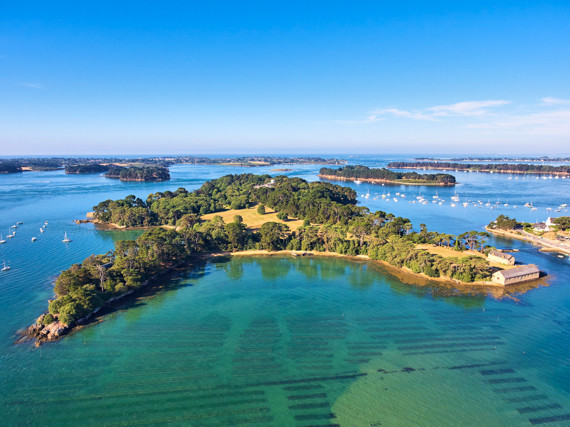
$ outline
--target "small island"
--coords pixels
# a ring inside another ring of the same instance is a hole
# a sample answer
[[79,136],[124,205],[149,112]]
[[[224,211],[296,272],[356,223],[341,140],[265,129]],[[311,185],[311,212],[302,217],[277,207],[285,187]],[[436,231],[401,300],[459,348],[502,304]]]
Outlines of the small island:
[[512,267],[485,258],[493,248],[487,245],[487,232],[470,231],[457,235],[428,231],[424,224],[420,224],[420,231],[414,231],[410,220],[381,211],[373,212],[357,204],[357,194],[353,189],[326,182],[308,182],[302,179],[278,176],[242,174],[226,176],[204,183],[200,189],[190,192],[185,189],[153,193],[143,200],[132,195],[120,200],[106,200],[93,207],[93,216],[99,224],[123,227],[144,227],[149,228],[134,241],[117,241],[113,250],[105,254],[93,255],[62,272],[54,283],[55,298],[49,301],[49,311],[28,328],[26,336],[35,338],[37,343],[56,340],[88,321],[93,314],[117,300],[149,287],[170,270],[188,268],[201,259],[222,254],[285,254],[359,257],[393,268],[420,279],[440,281],[455,287],[476,286],[506,288],[492,280],[492,274]]
[[499,164],[478,164],[456,163],[435,161],[433,162],[392,162],[388,164],[388,167],[400,169],[418,169],[429,170],[460,171],[482,172],[493,173],[524,174],[544,174],[562,176],[570,176],[570,165],[560,166],[525,164],[511,164],[507,163]]
[[170,175],[169,171],[166,167],[158,166],[131,166],[127,167],[111,165],[105,175],[108,178],[118,179],[127,182],[145,182],[154,181],[158,182],[163,181],[170,180]]
[[406,173],[396,172],[383,168],[371,168],[360,165],[351,165],[336,169],[326,168],[321,168],[318,177],[330,180],[353,181],[369,182],[375,184],[384,184],[423,185],[452,186],[456,184],[456,180],[454,176],[447,174],[419,174],[415,172]]

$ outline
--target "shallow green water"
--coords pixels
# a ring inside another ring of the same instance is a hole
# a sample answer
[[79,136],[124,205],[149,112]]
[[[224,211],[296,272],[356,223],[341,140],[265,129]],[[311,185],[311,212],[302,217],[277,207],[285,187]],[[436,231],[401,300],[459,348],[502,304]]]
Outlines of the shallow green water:
[[[438,287],[410,288],[372,264],[325,258],[247,257],[207,264],[173,280],[169,288],[150,298],[144,298],[107,317],[103,323],[82,330],[59,343],[46,345],[37,351],[22,346],[3,363],[13,368],[6,375],[7,384],[18,385],[0,397],[8,424],[57,425],[136,425],[170,423],[182,425],[319,425],[323,424],[360,425],[529,425],[529,421],[555,416],[570,404],[568,395],[548,384],[540,368],[541,352],[534,342],[542,332],[529,333],[528,327],[544,321],[531,307],[487,300],[484,296],[433,297]],[[561,351],[560,347],[551,346],[550,351]]]
[[[98,231],[92,226],[72,223],[99,201],[134,194],[143,198],[150,192],[198,187],[204,180],[244,170],[239,168],[174,166],[170,183],[122,183],[95,175],[71,176],[53,172],[0,176],[0,235],[18,220],[24,221],[14,238],[0,248],[1,260],[6,259],[13,269],[0,276],[0,407],[1,425],[156,425],[162,423],[185,425],[321,425],[368,426],[434,425],[441,426],[568,425],[570,421],[570,301],[568,258],[540,252],[524,242],[495,239],[496,245],[518,248],[517,260],[532,262],[550,274],[545,284],[524,294],[498,300],[481,292],[455,294],[442,286],[412,287],[373,264],[326,258],[244,258],[211,262],[163,283],[168,286],[153,297],[140,299],[105,317],[103,322],[81,330],[61,341],[37,349],[28,344],[13,345],[16,329],[29,325],[46,307],[46,300],[52,295],[53,279],[61,270],[91,254],[108,251],[117,239],[134,238],[137,233]],[[425,206],[360,198],[369,208],[391,211],[436,230],[456,233],[481,227],[500,212],[526,219],[544,219],[547,207],[566,202],[570,180],[512,180],[498,175],[462,174],[457,190],[464,198],[512,200],[519,204],[531,196],[538,211],[500,207],[492,211],[471,206],[462,209],[432,204]],[[318,166],[295,167],[289,174],[314,179]],[[448,199],[455,189],[439,189],[439,195]],[[70,245],[61,243],[64,231],[74,240]],[[423,187],[420,191],[428,197],[438,189]],[[39,235],[39,226],[49,219],[45,234]],[[372,167],[388,160],[369,160]],[[370,186],[371,195],[385,189]],[[358,192],[368,191],[362,183]]]

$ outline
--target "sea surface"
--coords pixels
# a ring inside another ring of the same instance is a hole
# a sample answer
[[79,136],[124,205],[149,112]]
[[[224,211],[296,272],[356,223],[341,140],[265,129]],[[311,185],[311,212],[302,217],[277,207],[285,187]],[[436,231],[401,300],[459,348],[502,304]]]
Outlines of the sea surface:
[[[145,198],[150,192],[198,188],[203,182],[230,173],[286,174],[316,181],[319,165],[289,166],[291,172],[271,172],[275,167],[254,168],[178,165],[171,167],[172,180],[164,183],[124,183],[97,175],[66,175],[61,171],[0,175],[0,234],[8,241],[0,246],[0,262],[12,267],[0,275],[0,425],[68,426],[149,425],[409,426],[485,426],[570,425],[570,263],[567,256],[542,252],[528,243],[493,237],[490,242],[498,247],[518,249],[517,261],[536,264],[549,275],[535,287],[504,295],[474,290],[459,292],[441,285],[419,285],[372,263],[336,258],[244,257],[211,261],[165,280],[159,293],[130,301],[95,324],[59,341],[36,348],[30,343],[14,344],[17,330],[31,324],[46,308],[58,272],[92,254],[110,251],[115,240],[136,238],[136,231],[100,231],[90,224],[75,225],[99,201],[134,195]],[[479,229],[501,214],[532,222],[569,213],[559,206],[570,203],[570,179],[455,172],[459,184],[451,188],[344,184],[357,189],[360,204],[409,218],[417,231],[423,222],[431,230],[453,233]],[[411,156],[348,156],[349,163],[382,166],[393,160],[406,160]],[[14,239],[5,237],[20,220]],[[451,208],[451,197],[457,193],[461,201]],[[429,204],[416,203],[421,194]],[[63,243],[64,232],[73,242]],[[38,231],[47,220],[44,234]]]

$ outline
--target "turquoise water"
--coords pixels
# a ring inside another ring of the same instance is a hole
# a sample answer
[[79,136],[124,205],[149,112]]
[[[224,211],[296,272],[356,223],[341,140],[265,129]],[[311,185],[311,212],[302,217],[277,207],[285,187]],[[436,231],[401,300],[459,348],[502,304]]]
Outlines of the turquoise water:
[[[160,293],[133,301],[96,323],[61,341],[35,348],[29,344],[13,345],[16,329],[26,326],[45,309],[54,277],[63,269],[93,253],[101,253],[111,248],[115,239],[134,238],[137,233],[98,231],[91,224],[77,225],[73,222],[101,200],[179,188],[197,188],[203,181],[228,173],[241,173],[245,169],[204,166],[174,166],[170,183],[122,183],[94,175],[81,176],[52,172],[0,176],[0,235],[19,220],[16,237],[0,247],[0,261],[5,259],[13,269],[0,275],[0,406],[4,425],[154,425],[165,423],[184,425],[455,425],[568,425],[570,421],[570,310],[568,282],[570,270],[568,258],[542,253],[522,241],[494,240],[499,245],[519,248],[518,260],[535,263],[550,274],[544,285],[522,294],[497,299],[482,292],[456,293],[438,285],[418,286],[407,284],[375,264],[330,258],[246,257],[205,263],[180,276],[167,278]],[[360,198],[363,204],[410,218],[417,228],[422,221],[431,229],[453,232],[478,229],[502,212],[526,220],[546,219],[550,208],[568,202],[570,180],[514,179],[499,175],[456,173],[461,185],[447,189],[351,185],[362,195],[370,190],[371,198]],[[470,206],[449,207],[449,198],[456,190],[462,199],[508,200],[509,206],[492,210]],[[420,205],[408,203],[417,192],[447,198],[447,204]],[[374,200],[374,193],[405,191],[408,200],[390,201]],[[318,166],[293,167],[289,174],[314,180]],[[391,159],[368,159],[368,165],[382,165]],[[61,242],[64,232],[74,241],[66,246]],[[537,211],[519,207],[531,200]],[[39,226],[48,220],[45,234],[39,234]],[[245,170],[260,173],[272,168]]]

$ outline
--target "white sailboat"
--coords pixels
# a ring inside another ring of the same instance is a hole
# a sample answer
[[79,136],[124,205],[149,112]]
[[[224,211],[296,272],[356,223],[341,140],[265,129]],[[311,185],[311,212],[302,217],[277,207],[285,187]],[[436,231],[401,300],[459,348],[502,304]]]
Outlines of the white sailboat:
[[37,240],[37,238],[36,237],[32,237],[31,240],[33,242]]
[[64,234],[64,240],[63,238],[62,242],[67,243],[71,242],[71,239],[69,239],[66,232]]
[[4,265],[2,269],[0,270],[2,271],[6,271],[10,270],[10,266],[7,266],[4,260],[3,265]]
[[3,239],[1,233],[0,235],[0,244],[6,243],[6,240]]
[[42,228],[40,228],[40,232],[43,233],[44,233],[44,229]]

